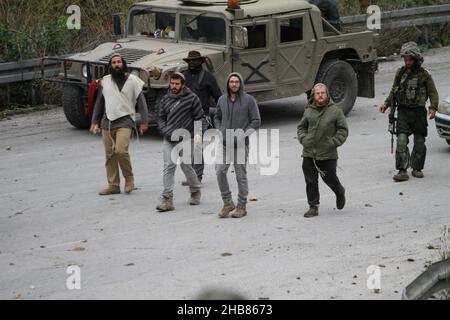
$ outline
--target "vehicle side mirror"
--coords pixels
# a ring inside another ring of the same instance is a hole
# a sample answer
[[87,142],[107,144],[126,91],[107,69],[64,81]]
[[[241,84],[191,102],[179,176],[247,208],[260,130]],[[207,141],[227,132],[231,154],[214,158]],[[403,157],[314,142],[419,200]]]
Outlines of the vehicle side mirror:
[[243,49],[247,48],[248,46],[248,32],[246,27],[238,26],[237,26],[233,28],[233,44],[236,48]]
[[121,19],[119,14],[114,14],[112,17],[112,35],[117,36],[121,36],[122,34],[122,32]]

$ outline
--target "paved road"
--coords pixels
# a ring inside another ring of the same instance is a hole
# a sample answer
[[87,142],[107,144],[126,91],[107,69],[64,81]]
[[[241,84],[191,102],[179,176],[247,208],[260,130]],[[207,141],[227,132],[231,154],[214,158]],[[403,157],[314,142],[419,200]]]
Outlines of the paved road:
[[[0,299],[110,299],[114,298],[157,299],[191,299],[205,288],[220,286],[235,289],[252,299],[400,299],[403,288],[424,270],[425,263],[439,259],[438,250],[427,249],[428,244],[437,245],[444,225],[450,225],[449,195],[450,187],[449,147],[437,134],[431,122],[425,178],[396,185],[391,178],[394,172],[394,158],[389,154],[390,138],[387,132],[387,118],[377,112],[376,106],[381,103],[393,79],[395,69],[401,61],[382,63],[376,81],[377,99],[359,99],[348,118],[350,137],[340,150],[339,175],[347,189],[348,203],[344,211],[336,212],[334,195],[321,184],[322,201],[320,216],[313,219],[303,219],[307,204],[300,160],[301,150],[296,139],[296,126],[303,111],[305,97],[262,105],[263,128],[280,130],[280,170],[276,176],[260,176],[258,166],[249,167],[250,197],[258,200],[249,203],[247,217],[240,220],[216,218],[221,202],[213,168],[206,168],[202,206],[192,208],[187,205],[188,191],[178,184],[182,181],[181,169],[177,171],[175,194],[176,212],[156,213],[154,209],[162,186],[162,158],[160,137],[153,132],[132,143],[131,153],[139,190],[130,195],[103,197],[96,196],[105,183],[103,150],[100,138],[72,128],[66,121],[60,108],[0,121]],[[450,48],[429,51],[425,62],[435,78],[442,96],[450,94]],[[366,287],[369,265],[381,265],[381,291],[377,294]],[[66,289],[67,269],[68,265],[79,265],[81,272],[81,290]]]

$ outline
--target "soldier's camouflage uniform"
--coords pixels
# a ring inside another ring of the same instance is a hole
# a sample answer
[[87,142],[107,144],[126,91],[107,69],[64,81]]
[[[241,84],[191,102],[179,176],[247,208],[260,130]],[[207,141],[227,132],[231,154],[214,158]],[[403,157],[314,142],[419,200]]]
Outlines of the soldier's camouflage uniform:
[[[426,152],[425,139],[427,135],[427,111],[425,107],[426,102],[429,98],[431,100],[430,109],[437,111],[439,102],[439,97],[433,80],[429,72],[422,67],[423,58],[417,45],[413,42],[408,42],[402,46],[401,53],[402,57],[409,56],[413,57],[416,61],[415,67],[410,71],[404,66],[399,69],[396,74],[393,86],[385,104],[389,106],[392,98],[396,99],[398,106],[397,139],[396,160],[396,170],[406,170],[409,166],[414,170],[422,170],[425,162]],[[412,133],[414,136],[414,147],[410,156],[408,147],[409,137]]]

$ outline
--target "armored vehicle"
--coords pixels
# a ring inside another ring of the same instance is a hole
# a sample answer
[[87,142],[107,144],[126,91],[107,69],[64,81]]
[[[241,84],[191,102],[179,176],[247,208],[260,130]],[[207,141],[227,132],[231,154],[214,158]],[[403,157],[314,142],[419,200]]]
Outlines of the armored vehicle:
[[146,84],[144,91],[149,107],[149,124],[157,124],[158,101],[167,92],[169,77],[172,72],[185,70],[188,66],[183,60],[191,50],[196,50],[206,57],[206,66],[216,77],[220,86],[225,89],[226,76],[233,71],[241,73],[245,81],[246,91],[254,96],[260,102],[299,95],[309,91],[317,81],[328,84],[333,101],[347,113],[351,110],[357,97],[374,98],[374,76],[377,58],[374,42],[376,35],[370,31],[350,33],[337,29],[322,17],[320,10],[305,0],[155,0],[133,4],[129,10],[124,35],[122,35],[120,16],[114,16],[114,34],[122,36],[116,42],[105,43],[88,52],[73,55],[64,59],[60,82],[64,82],[63,105],[67,120],[77,128],[88,128],[94,103],[97,81],[104,75],[107,62],[114,53],[120,53],[127,61],[130,71],[141,78]]

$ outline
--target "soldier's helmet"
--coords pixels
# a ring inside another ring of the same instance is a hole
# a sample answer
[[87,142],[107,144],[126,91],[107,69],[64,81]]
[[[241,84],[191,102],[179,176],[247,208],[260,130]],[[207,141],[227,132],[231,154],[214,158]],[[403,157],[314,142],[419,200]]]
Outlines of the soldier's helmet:
[[422,64],[424,60],[419,47],[418,47],[417,43],[413,42],[408,42],[404,44],[403,44],[401,48],[400,53],[401,57],[409,56],[416,60],[419,65],[421,65]]

